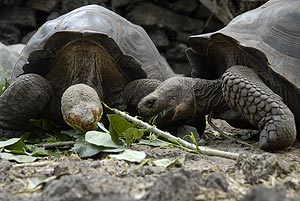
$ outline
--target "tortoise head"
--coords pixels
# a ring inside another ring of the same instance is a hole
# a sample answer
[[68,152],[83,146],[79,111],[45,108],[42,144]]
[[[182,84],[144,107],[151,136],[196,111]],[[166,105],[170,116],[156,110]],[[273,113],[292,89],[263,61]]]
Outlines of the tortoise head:
[[96,91],[91,87],[87,85],[83,84],[76,84],[71,86],[63,93],[61,101],[61,109],[63,117],[66,123],[73,128],[77,130],[83,131],[83,132],[91,130],[95,130],[97,128],[97,124],[100,120],[103,112],[103,109],[101,104],[100,99]]
[[138,104],[138,108],[140,115],[146,118],[149,118],[157,115],[155,122],[158,125],[162,125],[172,123],[181,120],[186,120],[190,118],[194,115],[196,107],[196,102],[194,93],[193,88],[193,82],[192,78],[177,77],[173,77],[166,80],[159,85],[155,90],[155,91],[144,97]]

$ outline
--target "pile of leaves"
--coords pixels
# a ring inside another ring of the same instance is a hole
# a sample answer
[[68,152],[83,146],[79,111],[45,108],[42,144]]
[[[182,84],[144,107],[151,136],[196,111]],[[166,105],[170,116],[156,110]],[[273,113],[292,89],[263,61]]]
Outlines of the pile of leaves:
[[85,133],[73,130],[61,131],[52,123],[42,119],[32,121],[31,123],[41,130],[41,132],[33,133],[25,133],[19,138],[3,139],[5,140],[0,141],[0,159],[11,160],[21,163],[33,162],[44,157],[50,156],[56,158],[69,155],[73,153],[77,154],[82,158],[104,156],[100,154],[104,153],[106,157],[114,158],[118,160],[124,160],[130,162],[135,162],[144,164],[149,162],[160,166],[169,167],[175,165],[181,164],[181,159],[177,159],[172,161],[168,159],[163,159],[154,161],[150,159],[146,159],[146,155],[144,151],[138,151],[130,149],[132,144],[141,144],[166,148],[175,146],[177,145],[166,141],[158,139],[156,135],[143,128],[141,128],[129,122],[117,114],[107,114],[110,124],[107,130],[102,123],[98,123],[98,129],[95,131],[89,131]]

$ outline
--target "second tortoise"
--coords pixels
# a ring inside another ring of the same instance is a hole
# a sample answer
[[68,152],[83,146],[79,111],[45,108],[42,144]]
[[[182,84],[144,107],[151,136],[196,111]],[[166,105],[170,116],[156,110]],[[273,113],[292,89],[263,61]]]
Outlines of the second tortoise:
[[214,33],[191,36],[188,40],[190,47],[186,52],[193,69],[192,74],[193,78],[171,78],[165,81],[152,93],[142,99],[138,106],[142,114],[147,117],[158,114],[158,119],[162,119],[166,122],[175,122],[179,120],[194,118],[198,119],[198,127],[203,129],[205,125],[204,116],[211,113],[214,118],[224,119],[230,123],[238,126],[242,124],[247,125],[247,123],[259,129],[260,133],[259,146],[263,149],[270,150],[283,149],[293,145],[296,138],[296,128],[300,129],[300,81],[300,1],[296,0],[281,1],[277,0],[271,0],[260,7],[243,14],[235,18],[224,28]]

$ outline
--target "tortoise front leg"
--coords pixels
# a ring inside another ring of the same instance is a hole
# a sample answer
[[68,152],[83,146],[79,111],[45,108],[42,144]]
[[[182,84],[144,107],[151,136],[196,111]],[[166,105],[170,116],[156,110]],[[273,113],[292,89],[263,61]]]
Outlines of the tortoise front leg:
[[34,74],[26,74],[19,77],[15,79],[15,80],[0,97],[0,136],[11,137],[19,137],[22,133],[22,131],[31,128],[28,124],[30,119],[38,118],[41,113],[46,107],[49,102],[53,92],[52,88],[46,79],[38,75]]
[[284,149],[292,145],[296,138],[296,129],[294,115],[287,106],[283,103],[282,98],[269,89],[253,70],[247,67],[241,66],[233,66],[224,73],[222,77],[223,84],[222,87],[224,98],[228,102],[229,106],[241,112],[241,114],[255,126],[256,126],[261,130],[260,137],[260,148],[268,150]]

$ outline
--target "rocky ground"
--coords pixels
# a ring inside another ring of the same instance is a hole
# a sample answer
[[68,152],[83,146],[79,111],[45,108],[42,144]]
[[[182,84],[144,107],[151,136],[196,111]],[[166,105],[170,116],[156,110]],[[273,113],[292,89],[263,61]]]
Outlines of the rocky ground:
[[[166,149],[141,145],[134,145],[132,149],[145,151],[148,158],[159,159],[170,158],[168,159],[184,158],[183,164],[172,168],[165,168],[147,164],[146,165],[130,163],[123,161],[107,158],[103,155],[97,158],[81,159],[77,156],[73,155],[59,159],[45,158],[37,162],[21,164],[0,160],[0,200],[6,201],[11,200],[104,200],[126,201],[133,200],[160,200],[164,201],[173,200],[197,200],[201,201],[214,200],[238,200],[269,201],[300,200],[300,150],[297,146],[278,153],[267,153],[255,148],[257,144],[248,140],[249,145],[244,145],[228,139],[216,139],[209,143],[210,147],[242,154],[240,158],[236,161],[219,157],[214,157],[191,153],[178,149]],[[218,127],[233,134],[247,134],[253,132],[234,129],[222,122],[215,121]],[[35,185],[35,178],[47,178],[42,185]],[[205,133],[210,134],[215,132],[209,126]]]

